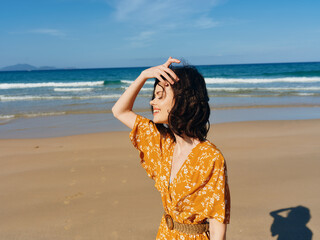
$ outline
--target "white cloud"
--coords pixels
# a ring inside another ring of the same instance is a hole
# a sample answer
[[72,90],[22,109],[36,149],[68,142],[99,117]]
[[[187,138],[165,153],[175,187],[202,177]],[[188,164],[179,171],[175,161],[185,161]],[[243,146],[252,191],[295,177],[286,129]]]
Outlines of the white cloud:
[[114,9],[113,16],[115,21],[127,24],[133,28],[137,29],[141,32],[136,36],[127,38],[132,43],[132,46],[143,46],[152,42],[151,36],[149,31],[140,31],[143,29],[150,29],[152,26],[152,36],[154,37],[168,33],[170,31],[187,31],[191,28],[197,28],[206,29],[213,28],[221,24],[210,17],[210,11],[217,5],[227,0],[200,0],[196,1],[192,0],[117,0],[106,0],[110,6]]
[[217,21],[215,21],[211,18],[207,17],[202,17],[198,19],[197,20],[194,25],[195,27],[203,29],[207,29],[216,27],[220,25],[221,24]]
[[106,0],[114,9],[114,18],[118,21],[122,22],[126,22],[130,24],[155,26],[155,24],[160,26],[167,25],[170,23],[174,24],[178,22],[180,26],[182,22],[183,23],[189,23],[190,21],[194,21],[211,11],[211,9],[224,0],[200,0],[196,1],[192,0],[123,0]]
[[147,2],[144,0],[121,0],[117,1],[117,0],[113,4],[116,10],[115,13],[117,20],[126,20],[126,18],[139,9]]
[[35,29],[27,31],[30,33],[42,34],[47,35],[60,37],[65,36],[65,33],[60,30],[56,29],[42,28],[44,29]]
[[151,42],[153,35],[154,37],[155,32],[153,31],[142,31],[144,32],[140,32],[138,35],[131,37],[130,37],[127,39],[131,42],[131,46],[136,47],[144,47],[148,46]]

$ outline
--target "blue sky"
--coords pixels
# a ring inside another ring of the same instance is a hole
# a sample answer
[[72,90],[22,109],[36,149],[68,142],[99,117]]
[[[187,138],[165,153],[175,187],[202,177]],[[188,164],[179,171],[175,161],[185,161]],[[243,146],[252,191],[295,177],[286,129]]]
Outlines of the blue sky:
[[270,0],[266,1],[252,0],[152,0],[11,0],[1,1],[0,14],[0,67],[21,63],[26,63],[37,66],[73,67],[82,68],[136,66],[149,66],[162,63],[169,56],[183,58],[192,64],[223,64],[308,61],[320,61],[320,1],[310,0],[301,1],[293,0]]

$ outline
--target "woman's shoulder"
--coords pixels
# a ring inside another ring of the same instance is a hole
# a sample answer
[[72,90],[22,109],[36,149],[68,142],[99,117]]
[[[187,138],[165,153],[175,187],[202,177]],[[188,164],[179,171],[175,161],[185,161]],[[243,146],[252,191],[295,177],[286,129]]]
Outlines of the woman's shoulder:
[[208,140],[204,140],[206,141],[201,142],[198,151],[198,158],[199,158],[208,163],[209,162],[214,163],[212,162],[219,161],[224,161],[222,153],[218,147],[215,144]]
[[219,148],[213,143],[209,140],[206,140],[204,141],[198,144],[200,144],[199,150],[204,153],[208,155],[209,153],[209,155],[213,155],[222,154]]

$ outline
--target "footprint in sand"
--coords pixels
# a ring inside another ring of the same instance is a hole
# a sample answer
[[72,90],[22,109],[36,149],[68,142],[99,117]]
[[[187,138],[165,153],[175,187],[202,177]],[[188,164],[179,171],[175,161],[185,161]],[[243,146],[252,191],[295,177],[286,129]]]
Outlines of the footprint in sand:
[[80,197],[84,195],[82,192],[79,192],[75,194],[70,196],[66,196],[64,202],[65,206],[66,205],[70,204],[71,200],[73,200]]
[[103,173],[105,171],[105,167],[100,167],[100,169]]
[[106,181],[106,177],[101,177],[100,179],[102,180],[100,181],[104,183]]
[[76,180],[72,180],[69,184],[69,186],[72,186],[76,184],[78,182]]
[[102,192],[97,191],[95,194],[94,198],[96,199],[99,198]]
[[66,220],[65,221],[64,229],[66,230],[69,230],[71,228],[72,224],[71,223],[71,219],[68,219]]
[[79,240],[83,239],[80,235],[76,235],[73,239],[75,240]]
[[128,180],[124,179],[122,181],[123,184],[127,183],[127,181]]
[[70,170],[71,174],[72,173],[76,171],[74,167],[73,166]]
[[115,205],[119,204],[119,201],[117,200],[116,199],[113,203],[113,205]]

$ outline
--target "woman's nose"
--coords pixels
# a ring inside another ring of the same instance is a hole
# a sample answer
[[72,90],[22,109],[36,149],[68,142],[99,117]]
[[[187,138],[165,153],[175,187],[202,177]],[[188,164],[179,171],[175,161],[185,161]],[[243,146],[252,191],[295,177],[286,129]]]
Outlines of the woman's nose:
[[154,104],[154,99],[150,101],[150,105],[153,106]]

